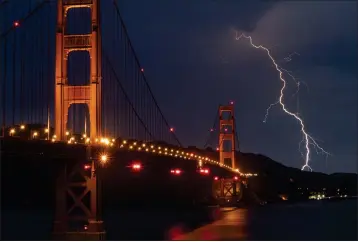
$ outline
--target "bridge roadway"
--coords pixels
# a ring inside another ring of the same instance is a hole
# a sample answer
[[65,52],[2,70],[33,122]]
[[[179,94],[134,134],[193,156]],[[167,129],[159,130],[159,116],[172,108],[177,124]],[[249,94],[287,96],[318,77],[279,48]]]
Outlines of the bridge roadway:
[[[112,146],[92,145],[91,156],[97,158],[105,152],[108,156],[108,161],[97,171],[101,181],[101,206],[107,209],[120,207],[125,208],[145,207],[166,208],[186,208],[193,209],[193,205],[199,208],[218,203],[213,197],[213,187],[214,177],[231,178],[239,174],[215,164],[211,157],[205,157],[205,150],[198,154],[174,147],[148,143],[144,147],[142,142],[126,140],[116,143]],[[56,206],[56,180],[63,168],[78,165],[84,168],[88,163],[88,145],[78,144],[70,144],[59,142],[51,142],[43,140],[25,140],[14,137],[1,138],[1,163],[2,167],[1,174],[3,181],[2,194],[3,199],[2,204],[4,208],[26,209],[33,208],[47,208],[53,211]],[[202,168],[209,169],[209,174],[198,172],[199,159],[202,163]],[[141,169],[136,171],[132,169],[133,162],[141,163]],[[174,169],[180,169],[182,174],[176,175],[170,172]],[[144,151],[138,151],[138,147],[148,148],[148,152]],[[197,156],[198,160],[189,160],[187,156],[193,157]],[[165,155],[166,150],[170,153],[173,149],[172,155]]]

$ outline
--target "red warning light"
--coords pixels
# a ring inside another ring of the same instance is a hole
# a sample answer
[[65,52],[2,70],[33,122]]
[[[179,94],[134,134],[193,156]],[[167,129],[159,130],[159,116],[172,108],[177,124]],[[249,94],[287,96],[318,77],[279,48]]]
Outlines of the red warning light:
[[233,105],[235,103],[232,101],[230,101],[230,105]]
[[220,179],[216,176],[214,178],[214,180],[218,181],[216,180]]
[[175,175],[179,175],[183,172],[179,169],[172,169],[170,172]]
[[15,27],[21,26],[20,25],[19,21],[15,21],[13,24],[14,28]]
[[84,165],[84,169],[87,170],[88,170],[92,167],[89,165]]
[[199,172],[204,175],[208,175],[209,173],[209,169],[205,168],[201,169],[200,168]]
[[133,163],[132,165],[132,169],[136,171],[139,171],[142,167],[140,163]]
[[216,151],[219,151],[219,148],[217,146]]
[[170,132],[174,132],[174,128],[170,128]]
[[215,130],[212,128],[211,127],[210,132],[213,132]]
[[141,72],[144,72],[144,70],[145,69],[141,68]]
[[234,180],[238,180],[238,177],[236,176],[235,175]]

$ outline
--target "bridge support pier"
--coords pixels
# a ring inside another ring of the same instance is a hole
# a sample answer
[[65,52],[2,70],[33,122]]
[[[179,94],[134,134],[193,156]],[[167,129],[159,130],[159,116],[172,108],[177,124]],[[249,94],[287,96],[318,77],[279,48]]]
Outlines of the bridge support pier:
[[242,189],[242,185],[240,181],[230,178],[223,178],[221,179],[213,182],[213,196],[217,198],[219,205],[223,206],[230,205],[237,205],[242,196],[243,191]]
[[80,162],[76,163],[72,168],[66,165],[60,174],[57,181],[56,202],[56,216],[53,231],[53,240],[105,240],[105,233],[100,211],[101,206],[100,201],[101,196],[100,191],[100,183],[98,178],[97,180],[97,162],[91,160],[88,164]]

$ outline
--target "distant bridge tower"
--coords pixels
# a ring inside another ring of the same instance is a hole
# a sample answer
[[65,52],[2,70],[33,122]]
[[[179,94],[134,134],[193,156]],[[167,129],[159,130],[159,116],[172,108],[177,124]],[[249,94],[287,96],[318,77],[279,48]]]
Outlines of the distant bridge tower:
[[[90,120],[90,137],[93,139],[101,135],[101,63],[101,43],[99,17],[99,12],[100,0],[58,0],[58,13],[57,22],[56,45],[56,66],[55,89],[55,133],[59,139],[64,140],[68,118],[68,111],[70,106],[74,104],[86,104],[88,107]],[[73,51],[88,51],[90,56],[90,78],[87,85],[79,86],[73,86],[68,84],[68,56]],[[65,29],[68,11],[72,8],[91,8],[92,32],[80,35],[65,35]]]
[[[219,108],[219,146],[220,160],[220,164],[225,164],[227,160],[231,160],[231,165],[235,170],[235,132],[236,134],[235,128],[234,111],[234,107],[233,102],[230,102],[230,104],[224,106],[220,105]],[[229,143],[231,148],[228,150],[224,149],[226,145],[223,144],[228,144],[227,141],[231,142]]]

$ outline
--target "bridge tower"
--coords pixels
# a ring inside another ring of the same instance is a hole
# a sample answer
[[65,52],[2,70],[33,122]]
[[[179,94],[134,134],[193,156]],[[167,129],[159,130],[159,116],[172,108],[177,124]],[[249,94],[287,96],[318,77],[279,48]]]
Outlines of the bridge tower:
[[[100,0],[58,0],[58,4],[56,42],[56,65],[55,88],[55,133],[59,139],[64,140],[68,118],[68,113],[69,107],[73,104],[85,104],[88,106],[90,121],[90,137],[93,139],[101,135],[101,58],[101,48],[100,23],[100,13],[99,9],[100,5]],[[73,51],[88,51],[90,55],[90,79],[87,85],[79,86],[68,85],[68,56]],[[80,35],[69,35],[65,34],[65,29],[68,11],[72,8],[91,8],[92,32]]]
[[[231,165],[235,170],[235,136],[236,132],[235,128],[234,109],[233,101],[232,103],[231,101],[229,105],[220,105],[219,108],[219,146],[220,160],[220,164],[224,164],[226,160],[230,160],[231,161]],[[231,150],[229,151],[225,150],[224,145],[226,140],[230,142]]]

